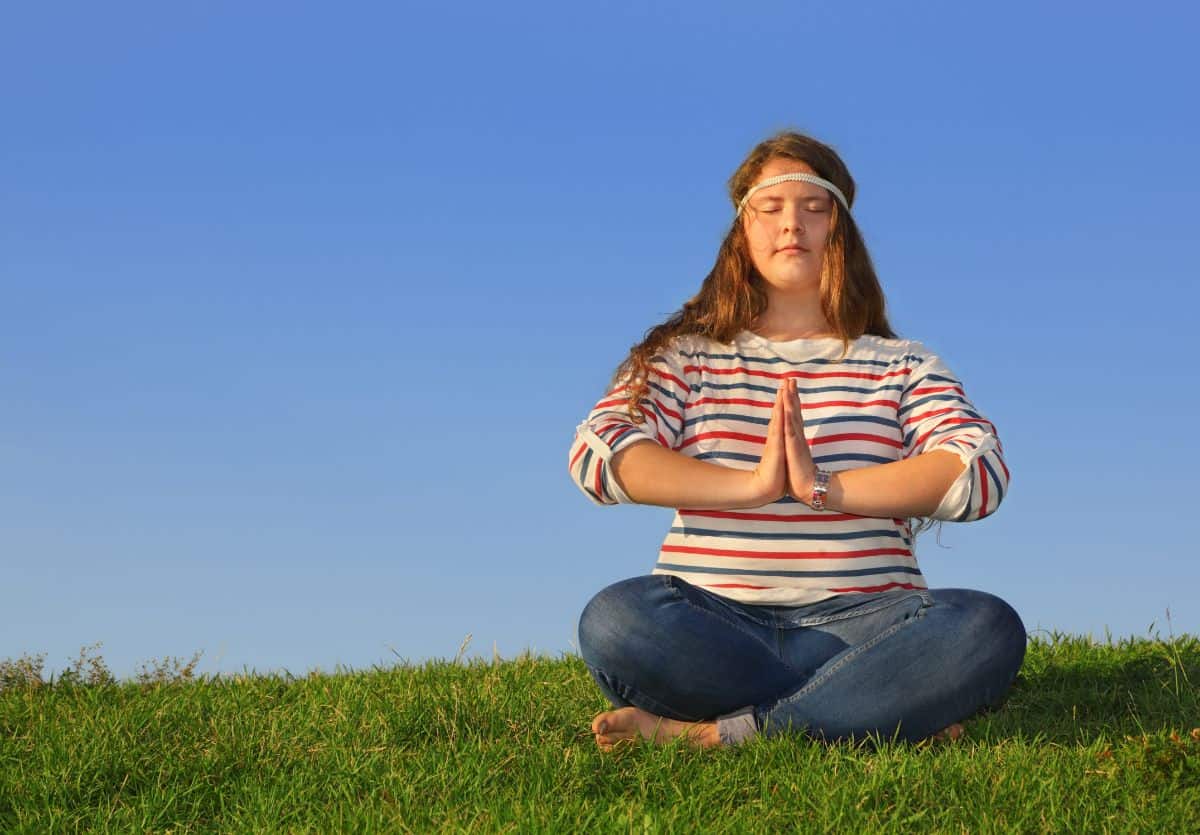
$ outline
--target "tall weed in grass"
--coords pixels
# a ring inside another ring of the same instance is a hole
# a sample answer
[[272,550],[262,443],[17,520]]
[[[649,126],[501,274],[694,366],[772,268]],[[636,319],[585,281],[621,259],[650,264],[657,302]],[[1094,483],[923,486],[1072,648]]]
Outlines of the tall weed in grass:
[[965,739],[950,745],[821,744],[796,735],[759,738],[735,749],[694,750],[679,741],[659,747],[640,743],[601,753],[588,731],[592,715],[608,708],[577,655],[463,662],[441,660],[328,674],[195,676],[195,660],[155,662],[134,681],[116,682],[84,655],[75,675],[44,681],[40,656],[0,662],[0,831],[97,831],[694,832],[847,831],[1200,832],[1200,649],[1195,636],[1101,642],[1054,633],[1033,637],[1021,675],[1003,709],[969,720]]

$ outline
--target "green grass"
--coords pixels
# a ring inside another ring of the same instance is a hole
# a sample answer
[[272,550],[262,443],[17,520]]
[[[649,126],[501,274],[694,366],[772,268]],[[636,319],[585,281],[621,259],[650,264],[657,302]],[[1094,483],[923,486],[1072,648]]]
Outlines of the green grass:
[[134,681],[115,682],[95,659],[49,683],[41,680],[39,659],[0,662],[0,832],[116,831],[679,832],[707,831],[1200,832],[1200,640],[1193,636],[1100,643],[1057,634],[1032,640],[1020,677],[1003,709],[968,721],[966,739],[951,745],[823,745],[798,736],[758,738],[737,749],[692,750],[679,743],[598,751],[588,729],[592,715],[608,707],[578,657],[523,657],[490,663],[441,661],[303,677],[249,675],[193,678],[193,667],[175,660],[157,665]]

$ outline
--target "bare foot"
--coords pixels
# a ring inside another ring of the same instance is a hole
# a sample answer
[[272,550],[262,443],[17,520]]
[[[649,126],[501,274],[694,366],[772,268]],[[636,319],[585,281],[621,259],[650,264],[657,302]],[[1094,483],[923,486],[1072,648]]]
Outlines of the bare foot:
[[960,738],[964,733],[964,727],[959,723],[954,723],[930,737],[931,740],[941,742],[952,742]]
[[640,737],[657,744],[662,744],[677,737],[684,736],[692,747],[705,748],[721,745],[716,721],[692,723],[661,717],[636,707],[623,707],[618,709],[600,713],[592,720],[591,729],[601,750],[610,750],[619,742],[625,740],[634,741]]

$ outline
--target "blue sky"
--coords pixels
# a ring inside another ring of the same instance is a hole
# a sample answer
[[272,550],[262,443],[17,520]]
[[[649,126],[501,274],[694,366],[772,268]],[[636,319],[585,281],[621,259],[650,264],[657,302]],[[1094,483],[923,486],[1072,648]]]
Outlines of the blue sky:
[[751,146],[781,127],[809,131],[841,151],[860,187],[855,212],[877,265],[895,329],[941,353],[1001,433],[1014,482],[997,516],[921,536],[917,552],[930,585],[982,588],[1008,598],[1032,629],[1136,635],[1200,630],[1193,496],[1200,449],[1191,432],[1199,400],[1191,358],[1196,318],[1195,197],[1200,191],[1200,124],[1194,104],[1196,13],[1183,4],[1142,3],[1116,12],[1094,4],[832,3],[684,3],[336,4],[118,3],[14,6],[4,12],[0,33],[0,556],[5,567],[0,658],[40,652],[55,671],[94,641],[119,677],[151,659],[203,652],[201,671],[330,669],[455,656],[469,632],[467,655],[573,652],[578,613],[600,587],[651,569],[672,511],[651,506],[594,507],[568,479],[565,459],[574,431],[629,348],[698,289],[732,216],[723,184]]

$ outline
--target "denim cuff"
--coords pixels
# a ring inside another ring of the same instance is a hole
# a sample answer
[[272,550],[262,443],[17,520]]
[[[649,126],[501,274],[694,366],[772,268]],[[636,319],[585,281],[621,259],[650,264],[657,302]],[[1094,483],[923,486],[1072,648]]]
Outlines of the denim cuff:
[[739,745],[754,737],[758,732],[755,720],[753,706],[747,706],[729,714],[717,717],[717,727],[721,743],[727,746]]

